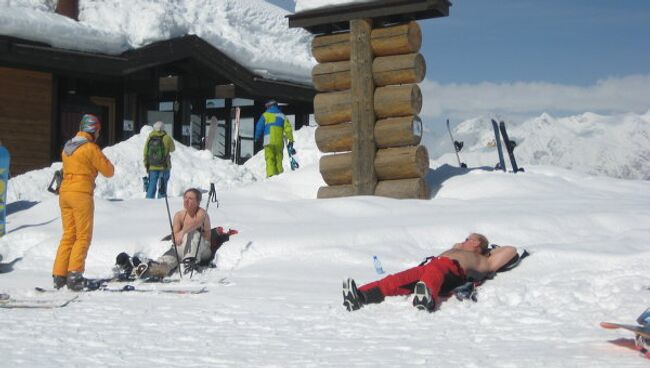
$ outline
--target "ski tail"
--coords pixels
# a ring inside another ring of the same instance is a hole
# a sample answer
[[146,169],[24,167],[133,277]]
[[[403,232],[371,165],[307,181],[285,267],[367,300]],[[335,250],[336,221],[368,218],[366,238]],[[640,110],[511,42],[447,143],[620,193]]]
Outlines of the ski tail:
[[497,123],[493,118],[492,120],[491,120],[495,136],[495,140],[498,154],[499,161],[495,167],[495,169],[499,170],[499,169],[505,172],[506,171],[504,155],[503,154],[503,149],[501,143],[501,139],[499,131],[499,127]]

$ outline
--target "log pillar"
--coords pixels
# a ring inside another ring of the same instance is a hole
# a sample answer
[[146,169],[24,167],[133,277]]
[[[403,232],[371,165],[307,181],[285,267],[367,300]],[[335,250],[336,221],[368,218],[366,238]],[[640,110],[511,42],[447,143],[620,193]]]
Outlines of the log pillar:
[[353,143],[352,148],[352,186],[355,195],[373,195],[377,181],[374,165],[376,150],[374,135],[375,116],[374,105],[374,85],[372,69],[373,57],[370,40],[372,28],[372,21],[367,19],[350,20],[351,38],[350,66],[351,84]]

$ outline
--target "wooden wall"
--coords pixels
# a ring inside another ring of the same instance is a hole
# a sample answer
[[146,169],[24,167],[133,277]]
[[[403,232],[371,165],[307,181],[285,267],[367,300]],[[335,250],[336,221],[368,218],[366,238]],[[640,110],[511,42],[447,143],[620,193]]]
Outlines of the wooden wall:
[[11,155],[11,175],[15,176],[30,170],[46,167],[50,165],[50,157],[52,122],[52,74],[0,67],[0,141],[9,151]]

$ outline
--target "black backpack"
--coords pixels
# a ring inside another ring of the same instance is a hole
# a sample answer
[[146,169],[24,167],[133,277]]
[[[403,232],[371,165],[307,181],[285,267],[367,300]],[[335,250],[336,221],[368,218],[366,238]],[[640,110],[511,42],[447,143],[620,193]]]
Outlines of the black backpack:
[[148,144],[147,160],[150,166],[166,166],[166,161],[165,148],[163,142],[163,136],[153,136],[149,139]]

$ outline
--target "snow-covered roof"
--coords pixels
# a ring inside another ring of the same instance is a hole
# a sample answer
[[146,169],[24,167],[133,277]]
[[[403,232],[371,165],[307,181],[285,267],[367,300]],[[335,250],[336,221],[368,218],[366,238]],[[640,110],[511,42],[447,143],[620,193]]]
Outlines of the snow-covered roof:
[[296,13],[316,9],[325,8],[356,3],[362,3],[369,2],[377,0],[296,0],[296,4],[295,9]]
[[53,12],[52,0],[0,0],[0,35],[46,43],[56,48],[115,55],[161,41],[189,35],[197,35],[254,73],[265,78],[304,83],[310,82],[311,68],[315,62],[310,53],[311,36],[302,29],[289,29],[285,10],[261,0],[206,0],[184,1],[146,0],[79,0],[79,22]]

